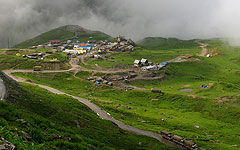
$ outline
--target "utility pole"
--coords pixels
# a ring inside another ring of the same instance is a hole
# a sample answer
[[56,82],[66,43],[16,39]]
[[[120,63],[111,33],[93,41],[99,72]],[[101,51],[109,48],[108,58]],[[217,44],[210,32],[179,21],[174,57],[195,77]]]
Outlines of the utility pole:
[[9,36],[8,39],[8,50],[10,47]]

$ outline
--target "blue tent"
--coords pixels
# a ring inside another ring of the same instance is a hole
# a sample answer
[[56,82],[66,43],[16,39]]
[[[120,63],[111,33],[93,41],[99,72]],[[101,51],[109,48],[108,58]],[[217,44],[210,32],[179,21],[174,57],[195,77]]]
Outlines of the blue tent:
[[163,62],[165,63],[162,63],[162,65],[166,65],[165,66],[169,64],[167,62]]
[[96,84],[102,84],[98,81],[96,81]]

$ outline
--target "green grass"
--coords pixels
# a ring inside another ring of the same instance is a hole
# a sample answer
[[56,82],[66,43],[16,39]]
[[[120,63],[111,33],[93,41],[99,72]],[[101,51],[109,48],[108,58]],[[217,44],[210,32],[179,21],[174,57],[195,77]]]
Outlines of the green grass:
[[[155,46],[149,46],[154,42],[159,43],[155,39],[149,38],[151,39],[146,41],[151,41],[147,44],[148,45],[139,43],[141,44],[137,45],[141,47],[135,47],[135,51],[128,53],[129,52],[123,53],[118,53],[110,54],[108,59],[101,60],[97,59],[88,59],[86,62],[91,65],[93,65],[97,64],[101,67],[106,68],[117,68],[115,67],[122,68],[126,68],[133,67],[133,63],[135,59],[141,60],[139,59],[145,58],[155,63],[159,63],[173,59],[177,57],[178,56],[186,54],[197,55],[195,54],[200,53],[201,50],[198,44],[192,40],[188,41],[174,40],[176,42],[166,42],[164,39],[164,46],[160,44]],[[175,47],[174,45],[173,43],[175,43]]]
[[[104,110],[110,112],[112,116],[130,125],[143,129],[159,133],[163,129],[170,131],[176,134],[192,140],[197,143],[200,147],[208,149],[225,150],[236,150],[232,145],[239,145],[240,141],[240,125],[239,113],[240,105],[239,88],[240,53],[239,48],[230,46],[224,42],[215,40],[204,41],[210,43],[209,48],[217,48],[221,55],[210,58],[197,57],[202,61],[196,62],[172,63],[163,70],[159,72],[167,77],[162,81],[133,81],[129,83],[141,87],[149,89],[145,91],[119,91],[107,86],[99,86],[92,84],[84,79],[91,74],[85,72],[81,72],[74,77],[72,74],[63,73],[47,74],[36,73],[20,74],[18,73],[14,75],[23,77],[38,83],[47,85],[77,96],[84,97],[89,99],[98,105]],[[106,67],[111,67],[120,64],[131,65],[134,59],[144,58],[148,58],[154,62],[162,62],[173,58],[180,54],[195,54],[200,52],[199,46],[188,43],[183,43],[184,50],[179,45],[179,40],[173,49],[166,46],[166,50],[160,48],[151,50],[140,48],[131,53],[112,54],[112,56],[117,63],[112,62],[111,64],[102,61],[98,61],[99,66]],[[155,94],[150,92],[150,88],[161,88],[165,94],[161,95]],[[178,91],[184,88],[191,88],[194,92],[186,93]],[[207,85],[213,83],[212,87],[208,89],[201,89],[199,85]],[[222,97],[227,97],[227,101],[222,102],[215,99]],[[200,98],[193,98],[186,95],[194,95]],[[93,65],[95,60],[87,60]],[[201,127],[195,129],[195,124]],[[152,99],[158,99],[158,101],[152,101]],[[166,118],[166,122],[161,120]]]
[[[232,150],[236,149],[231,145],[240,144],[240,126],[239,111],[240,107],[239,86],[239,71],[240,55],[239,48],[230,46],[223,42],[219,41],[205,41],[211,44],[208,48],[213,48],[217,47],[222,54],[211,58],[207,58],[197,57],[202,61],[196,62],[172,63],[160,72],[167,77],[162,81],[134,81],[130,83],[136,86],[148,88],[148,91],[119,91],[109,87],[94,86],[85,90],[87,81],[82,79],[73,79],[78,85],[71,82],[62,84],[62,80],[72,75],[61,74],[56,75],[52,78],[48,79],[49,75],[25,74],[17,74],[23,77],[33,80],[35,82],[48,85],[75,95],[89,98],[103,109],[111,113],[112,116],[130,125],[143,129],[159,133],[163,129],[170,131],[176,134],[192,140],[197,143],[200,147],[221,150]],[[162,89],[165,94],[161,95],[151,93],[149,89],[154,87]],[[113,54],[120,59],[124,59],[128,61],[128,57],[122,57],[130,54],[125,53],[121,54]],[[195,90],[190,93],[179,92],[179,90],[187,87]],[[218,103],[215,99],[221,97],[227,97],[228,101]],[[201,89],[199,85],[207,85],[213,83],[212,87],[208,89]],[[165,56],[164,59],[169,59],[169,57],[175,57],[174,53],[165,52],[170,56]],[[135,52],[134,57],[138,55],[142,55],[140,49]],[[153,53],[159,50],[151,50],[147,55],[153,55],[155,61]],[[81,73],[79,77],[85,78],[89,74]],[[191,95],[199,96],[201,98],[193,98],[186,96]],[[157,98],[160,101],[150,101]],[[200,51],[196,47],[195,53]],[[199,129],[193,126],[200,125]],[[68,90],[72,88],[73,86],[75,90]],[[131,110],[126,108],[131,106]],[[166,122],[161,120],[166,118]]]
[[[172,63],[164,70],[162,72],[167,78],[163,81],[134,81],[130,83],[138,87],[152,88],[162,88],[164,92],[186,95],[195,95],[203,97],[214,98],[226,96],[238,96],[240,87],[239,86],[239,72],[240,68],[239,66],[240,62],[239,59],[240,55],[239,48],[229,46],[218,41],[215,41],[216,45],[213,45],[214,41],[211,40],[210,47],[218,47],[218,51],[222,53],[221,55],[210,58],[200,58],[201,60],[200,62],[192,63],[187,62],[181,63]],[[183,89],[185,85],[189,88],[194,89],[194,91],[190,93],[183,93],[178,90]],[[211,83],[215,84],[211,88],[204,90],[200,88],[200,85],[207,85]]]
[[194,48],[199,45],[193,40],[181,40],[174,38],[170,38],[154,37],[148,37],[136,43],[140,46],[147,49],[160,49],[189,49]]
[[59,27],[61,28],[57,28],[42,34],[32,39],[25,41],[14,46],[16,48],[27,48],[31,46],[36,46],[42,44],[43,44],[50,41],[51,40],[58,40],[69,39],[73,37],[74,35],[74,33],[66,30],[66,27]]
[[[182,136],[188,139],[191,139],[197,143],[200,147],[218,149],[232,149],[231,145],[238,144],[240,140],[238,136],[240,129],[238,125],[240,122],[238,115],[239,105],[232,105],[235,104],[239,104],[240,98],[238,97],[234,102],[228,103],[217,104],[210,99],[195,99],[174,94],[169,94],[167,93],[162,96],[148,92],[132,91],[128,92],[115,90],[109,87],[107,88],[100,87],[100,88],[93,87],[91,91],[90,86],[87,93],[83,93],[86,89],[85,81],[74,79],[67,83],[65,78],[71,75],[55,74],[53,78],[46,78],[51,75],[39,74],[28,74],[24,77],[30,79],[35,82],[47,85],[75,95],[89,98],[98,105],[109,112],[116,118],[126,123],[142,129],[148,130],[159,133],[163,129],[168,130],[174,133]],[[159,99],[159,102],[151,102],[152,99]],[[200,129],[195,128],[194,125],[199,125]],[[165,122],[161,121],[162,118],[167,119]],[[126,109],[126,106],[131,107],[131,109]],[[82,75],[78,75],[84,77],[89,75]],[[168,119],[168,117],[172,117],[174,119]],[[162,113],[166,114],[163,116],[160,114]],[[18,76],[24,76],[18,74]]]
[[[130,149],[128,150],[137,149],[150,149],[148,150],[157,149],[176,149],[174,148],[169,148],[161,144],[156,140],[143,136],[136,135],[122,130],[109,121],[101,120],[98,116],[85,106],[76,100],[66,96],[53,94],[43,89],[26,84],[21,84],[21,87],[15,85],[11,82],[5,80],[8,86],[8,91],[11,93],[8,98],[9,103],[0,101],[0,107],[5,109],[0,109],[0,133],[2,137],[16,145],[19,150],[28,150],[37,149],[35,150],[64,149],[97,149],[101,150],[112,149]],[[31,136],[32,140],[28,141],[23,140],[22,130]],[[31,125],[24,125],[16,121],[18,119],[23,119]],[[54,139],[58,135],[65,138],[62,139]],[[140,141],[142,144],[138,145]],[[77,125],[78,121],[79,127]]]
[[67,29],[70,27],[68,26],[63,26],[49,31],[42,34],[32,39],[25,41],[14,46],[16,48],[27,48],[31,46],[35,46],[49,42],[51,40],[61,40],[65,41],[69,39],[72,39],[76,34],[79,38],[78,40],[85,42],[89,40],[112,40],[112,38],[108,35],[104,33],[97,31],[92,31],[84,29],[81,29],[80,33],[77,28],[74,32],[74,30]]
[[[1,55],[0,56],[0,69],[4,70],[5,69],[11,69],[9,68],[16,69],[33,69],[34,66],[43,66],[41,67],[45,70],[57,70],[62,69],[60,70],[65,70],[70,68],[70,66],[68,62],[67,55],[62,53],[55,53],[44,58],[44,60],[34,60],[20,57],[23,55],[31,54],[35,53],[44,52],[48,50],[49,49],[38,49],[36,50],[25,51],[21,50],[13,50],[3,51]],[[52,58],[53,59],[56,58],[59,60],[55,62],[51,62]],[[21,56],[16,56],[17,53],[21,54]]]

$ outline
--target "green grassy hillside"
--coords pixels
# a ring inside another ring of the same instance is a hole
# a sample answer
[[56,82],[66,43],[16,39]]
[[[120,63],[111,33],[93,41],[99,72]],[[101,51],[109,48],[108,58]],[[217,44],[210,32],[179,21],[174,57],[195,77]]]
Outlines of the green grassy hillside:
[[[34,150],[32,149],[41,150],[58,149],[62,150],[67,149],[87,149],[91,150],[96,149],[108,150],[119,149],[142,149],[140,150],[147,149],[151,150],[154,149],[172,149],[174,148],[169,148],[161,144],[156,140],[143,136],[139,136],[122,130],[109,121],[101,120],[98,116],[85,106],[76,100],[64,95],[56,95],[40,88],[25,84],[18,85],[5,79],[9,91],[8,102],[0,102],[0,136],[13,143],[20,150]],[[17,119],[23,119],[27,123],[22,123]]]
[[201,51],[199,44],[198,44],[193,40],[185,40],[187,41],[175,39],[174,38],[170,39],[160,38],[161,37],[157,38],[146,38],[140,42],[138,42],[138,44],[134,51],[130,53],[117,53],[109,54],[109,58],[99,59],[88,59],[86,62],[94,67],[96,63],[97,64],[101,67],[106,68],[112,68],[116,67],[121,68],[125,68],[132,67],[135,59],[139,59],[146,58],[155,63],[157,63],[167,61],[181,55],[188,54],[195,55]]
[[[23,58],[22,55],[26,55],[30,54],[44,52],[45,54],[45,52],[50,49],[46,49],[26,50],[19,50],[14,49],[10,50],[6,50],[0,51],[0,69],[4,70],[5,69],[33,69],[34,66],[43,66],[41,67],[45,70],[65,70],[70,68],[69,61],[68,63],[69,60],[66,54],[54,52],[54,53],[45,57],[44,58],[43,60],[39,59],[33,59]],[[51,60],[55,58],[57,58],[57,61],[53,62]],[[19,54],[22,56],[17,56],[17,54]]]
[[181,40],[174,38],[170,38],[154,37],[148,37],[136,43],[140,46],[147,49],[179,49],[187,49],[196,47],[198,44],[192,41],[195,41],[193,40]]
[[[217,40],[212,40],[208,41],[203,41],[210,44],[207,48],[216,48],[220,55],[210,58],[194,56],[201,60],[194,62],[172,63],[159,73],[165,75],[165,80],[142,81],[140,80],[129,83],[140,87],[146,88],[146,91],[120,91],[110,87],[100,86],[92,84],[85,80],[85,77],[89,75],[83,73],[75,75],[63,73],[47,74],[36,73],[20,74],[14,74],[26,78],[34,82],[48,85],[74,95],[88,98],[101,107],[109,112],[116,118],[128,124],[142,129],[149,130],[159,133],[163,129],[170,131],[176,134],[192,140],[198,144],[200,148],[220,150],[234,150],[238,149],[233,145],[239,145],[240,141],[240,130],[239,126],[240,122],[239,115],[240,106],[239,67],[240,58],[239,47],[234,47],[229,45],[224,42]],[[120,59],[126,59],[124,56],[132,55],[134,53],[143,55],[140,50],[128,53],[116,55]],[[162,88],[164,95],[155,94],[150,92],[150,88]],[[175,49],[168,48],[170,52],[166,51],[169,57],[175,56],[175,53],[169,53]],[[153,50],[145,54],[147,56],[154,56],[154,52],[159,50]],[[182,89],[191,89],[194,91],[186,93],[178,91]],[[208,89],[201,88],[200,85],[209,85]],[[189,52],[192,48],[185,48],[185,52]],[[200,52],[199,48],[195,47],[195,52]],[[164,55],[162,59],[167,59]]]
[[87,41],[92,39],[97,40],[108,40],[112,38],[108,35],[104,33],[97,31],[93,31],[87,30],[79,26],[68,25],[70,26],[65,26],[54,29],[40,35],[32,39],[25,41],[14,46],[12,47],[17,48],[27,48],[31,46],[35,46],[49,42],[51,40],[65,40],[72,39],[72,37],[77,36],[78,36],[80,41]]

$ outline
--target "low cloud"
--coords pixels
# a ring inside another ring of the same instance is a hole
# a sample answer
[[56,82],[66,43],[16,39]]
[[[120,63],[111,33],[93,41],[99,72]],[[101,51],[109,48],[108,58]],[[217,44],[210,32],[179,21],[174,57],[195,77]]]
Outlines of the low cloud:
[[175,37],[183,39],[204,38],[227,37],[239,38],[240,32],[239,28],[240,24],[240,11],[238,8],[240,1],[232,0],[167,0],[169,1],[163,0],[123,0],[119,1],[113,0],[45,0],[7,0],[9,1],[0,0],[0,47],[6,47],[7,45],[8,37],[10,40],[10,44],[13,45],[17,43],[33,37],[41,33],[62,25],[76,24],[92,30],[99,30],[111,35],[114,36],[121,34],[133,39],[138,40],[148,36]]

